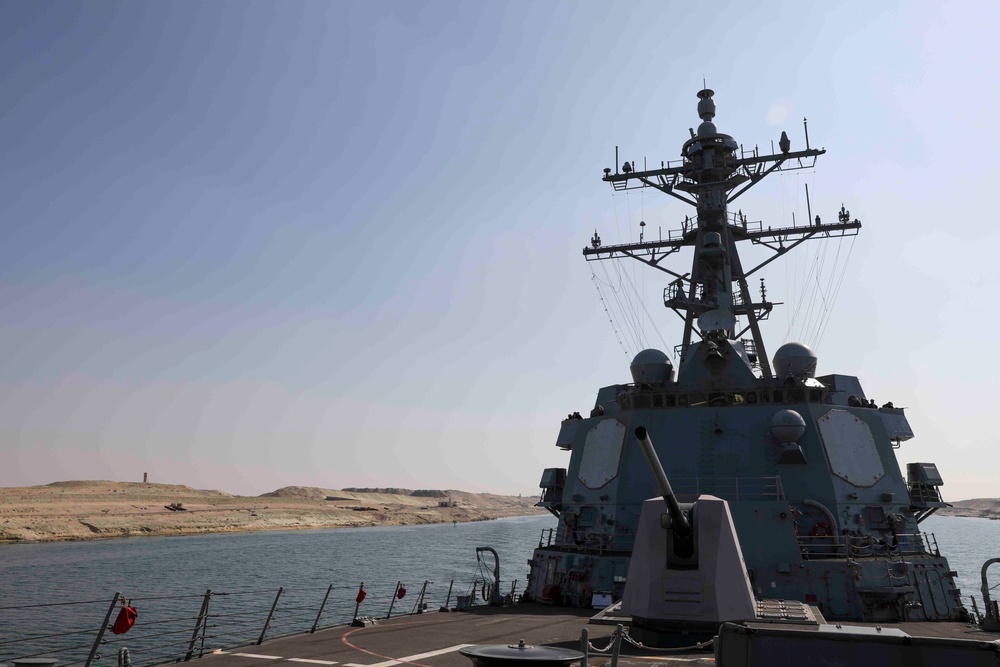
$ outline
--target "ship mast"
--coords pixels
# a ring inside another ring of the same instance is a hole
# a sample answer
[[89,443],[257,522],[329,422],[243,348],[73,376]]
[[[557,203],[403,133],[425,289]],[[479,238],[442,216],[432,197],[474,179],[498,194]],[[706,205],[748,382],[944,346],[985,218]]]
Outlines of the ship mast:
[[[837,223],[822,223],[819,215],[806,226],[772,228],[748,223],[742,211],[730,216],[727,206],[771,172],[812,168],[825,149],[810,149],[805,121],[806,150],[791,152],[788,136],[782,131],[777,154],[763,155],[756,149],[746,153],[731,136],[719,133],[713,121],[716,111],[712,89],[699,91],[698,114],[703,121],[681,148],[682,161],[662,163],[659,169],[636,171],[633,162],[618,163],[616,149],[616,171],[605,168],[603,179],[617,191],[652,187],[696,208],[695,220],[686,217],[681,229],[669,231],[666,239],[627,244],[603,246],[597,232],[583,252],[588,261],[630,257],[675,277],[664,291],[664,304],[684,319],[683,341],[680,347],[682,365],[694,335],[702,339],[724,337],[735,341],[750,331],[753,347],[746,346],[749,357],[757,359],[764,379],[773,377],[758,323],[767,318],[773,306],[762,289],[760,301],[753,301],[747,281],[752,274],[804,241],[819,235],[826,238],[856,235],[861,223],[851,219],[842,207]],[[736,243],[747,240],[773,250],[773,255],[748,271],[742,266]],[[681,275],[659,264],[662,260],[686,246],[695,248],[690,273]],[[745,326],[737,331],[738,317],[746,318]]]

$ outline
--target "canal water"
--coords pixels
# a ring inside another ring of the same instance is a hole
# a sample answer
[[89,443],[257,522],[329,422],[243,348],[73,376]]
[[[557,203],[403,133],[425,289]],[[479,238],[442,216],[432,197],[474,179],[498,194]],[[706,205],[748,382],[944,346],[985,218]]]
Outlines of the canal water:
[[[196,650],[256,641],[273,606],[275,610],[265,635],[271,637],[310,629],[326,594],[330,591],[319,627],[348,622],[353,616],[360,584],[364,581],[365,595],[357,614],[384,618],[392,604],[394,613],[410,613],[422,596],[431,612],[444,604],[450,591],[452,607],[458,596],[480,591],[494,564],[477,565],[476,546],[491,546],[499,553],[504,592],[522,591],[528,569],[527,562],[543,531],[555,527],[555,518],[545,515],[473,523],[247,533],[176,537],[147,537],[99,541],[0,546],[0,662],[25,653],[19,639],[58,629],[79,632],[75,639],[41,640],[42,648],[54,641],[82,664],[94,639],[90,630],[100,626],[116,590],[131,600],[139,612],[137,627],[128,636],[136,665],[171,659],[191,648],[191,638],[207,589],[214,591],[209,603],[214,622],[203,631]],[[933,534],[958,577],[967,607],[970,593],[979,598],[980,568],[985,559],[1000,556],[1000,522],[977,518],[930,517],[920,527]],[[112,642],[102,648],[97,667],[115,665],[111,651],[124,640],[108,635]],[[142,652],[143,636],[152,637],[161,653]],[[28,607],[39,604],[88,602],[54,607]],[[994,566],[992,585],[1000,581],[1000,566]],[[407,593],[398,598],[396,585],[401,582]]]

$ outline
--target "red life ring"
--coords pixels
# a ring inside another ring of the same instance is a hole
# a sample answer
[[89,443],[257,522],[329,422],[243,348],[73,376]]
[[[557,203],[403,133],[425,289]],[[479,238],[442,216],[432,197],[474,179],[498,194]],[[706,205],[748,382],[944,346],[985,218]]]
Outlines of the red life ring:
[[832,535],[832,530],[830,526],[826,523],[822,522],[818,522],[812,527],[810,535],[815,536],[819,536],[823,537]]

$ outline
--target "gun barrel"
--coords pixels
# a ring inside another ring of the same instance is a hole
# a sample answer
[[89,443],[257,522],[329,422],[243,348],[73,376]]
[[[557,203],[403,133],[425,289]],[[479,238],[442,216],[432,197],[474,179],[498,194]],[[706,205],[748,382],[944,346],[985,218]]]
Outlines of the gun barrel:
[[671,486],[646,430],[644,427],[640,426],[635,429],[635,436],[646,458],[648,464],[659,486],[663,498],[667,505],[668,511],[671,517],[671,528],[675,534],[684,536],[691,533],[691,524],[681,510],[680,506],[674,494]]

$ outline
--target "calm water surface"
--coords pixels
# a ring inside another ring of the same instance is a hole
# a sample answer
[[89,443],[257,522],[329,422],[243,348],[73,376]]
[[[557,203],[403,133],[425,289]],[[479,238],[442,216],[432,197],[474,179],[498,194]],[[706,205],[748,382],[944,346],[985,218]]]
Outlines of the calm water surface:
[[9,604],[106,597],[118,589],[130,597],[204,592],[208,588],[219,590],[285,586],[291,588],[309,587],[324,590],[330,584],[347,589],[364,580],[376,588],[402,579],[413,586],[426,579],[447,584],[449,580],[470,581],[477,571],[475,547],[492,546],[500,553],[503,579],[524,581],[529,558],[543,528],[555,527],[554,516],[534,516],[482,522],[436,525],[265,532],[175,537],[144,537],[102,541],[0,546],[0,594]]
[[[157,634],[158,647],[174,639],[174,650],[187,645],[206,590],[212,588],[211,612],[219,616],[214,645],[229,646],[256,640],[279,587],[285,588],[267,636],[305,631],[311,627],[329,585],[334,585],[323,616],[323,627],[346,622],[352,617],[359,584],[364,581],[367,595],[358,615],[386,616],[399,580],[408,588],[405,598],[395,600],[394,612],[410,613],[425,580],[428,607],[435,610],[445,603],[452,580],[452,606],[457,595],[469,593],[474,580],[484,580],[487,568],[477,566],[476,546],[490,546],[498,550],[505,593],[516,579],[519,591],[523,590],[529,559],[543,529],[556,526],[551,514],[472,523],[247,533],[175,537],[146,537],[100,541],[0,546],[0,662],[24,652],[3,643],[55,627],[72,630],[99,627],[116,590],[132,599],[140,614],[136,628],[127,635],[134,662],[143,636]],[[25,610],[24,605],[93,599],[94,604]],[[79,647],[85,659],[91,635],[81,631]],[[116,664],[106,656],[97,665]]]
[[[328,626],[350,620],[359,583],[365,581],[367,593],[360,615],[385,616],[398,580],[405,584],[408,596],[396,602],[395,611],[409,612],[424,581],[428,579],[427,602],[432,610],[443,604],[451,581],[455,580],[452,596],[469,593],[473,580],[485,577],[474,556],[476,546],[493,546],[500,554],[505,591],[516,578],[523,591],[528,561],[542,531],[556,526],[555,518],[545,515],[475,523],[211,535],[167,538],[135,538],[105,541],[0,546],[0,661],[15,654],[3,642],[23,636],[27,627],[98,628],[115,590],[134,599],[147,635],[176,618],[181,627],[176,643],[185,649],[206,588],[222,594],[212,598],[212,610],[228,623],[245,622],[245,636],[210,635],[208,646],[255,640],[280,585],[286,589],[268,637],[309,629],[329,585],[335,585],[321,625]],[[931,517],[920,528],[933,534],[958,577],[966,606],[971,592],[979,599],[980,567],[987,558],[1000,556],[1000,522],[977,518]],[[44,613],[23,609],[23,605],[71,600],[95,600],[95,604],[44,609]],[[990,585],[1000,584],[1000,566],[993,566]],[[115,664],[110,655],[97,663],[101,667]],[[141,631],[127,637],[141,646]],[[159,636],[158,647],[167,643]]]

